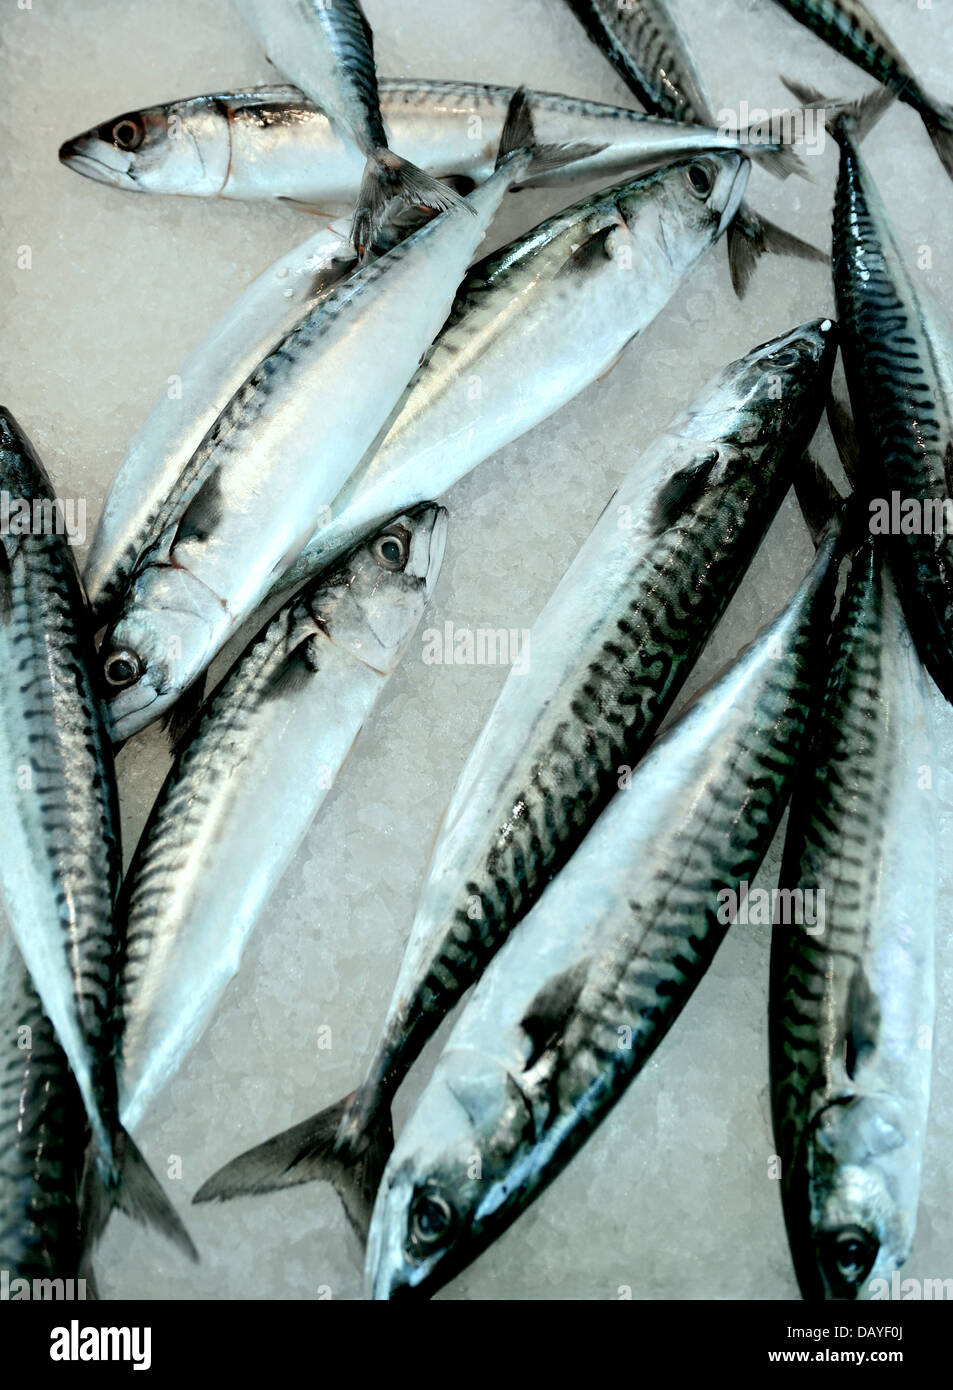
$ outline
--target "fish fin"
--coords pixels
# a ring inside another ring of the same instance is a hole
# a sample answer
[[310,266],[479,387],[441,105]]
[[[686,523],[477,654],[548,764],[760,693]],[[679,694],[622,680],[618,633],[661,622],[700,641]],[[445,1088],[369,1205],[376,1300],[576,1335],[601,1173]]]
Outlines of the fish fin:
[[524,1070],[529,1070],[535,1066],[543,1054],[556,1048],[574,1012],[583,989],[590,969],[590,960],[588,956],[565,971],[547,981],[534,998],[520,1022],[520,1027],[530,1041],[530,1052],[524,1064]]
[[949,108],[939,108],[934,111],[924,112],[921,115],[924,125],[936,152],[948,176],[953,180],[953,111]]
[[829,396],[826,408],[828,423],[840,458],[847,476],[852,486],[857,486],[861,475],[860,460],[860,450],[853,417],[848,406],[838,399],[832,392]]
[[305,688],[319,669],[314,631],[310,630],[305,638],[289,649],[285,660],[274,674],[266,692],[266,699],[280,699],[288,696],[292,697]]
[[607,145],[584,142],[571,142],[543,145],[537,143],[527,91],[521,86],[515,90],[509,104],[500,140],[495,168],[499,168],[519,152],[531,151],[532,161],[528,170],[528,176],[552,170],[591,156],[605,149]]
[[661,488],[655,504],[651,523],[656,534],[660,534],[671,527],[700,496],[706,486],[712,470],[719,458],[719,450],[713,449],[707,454],[673,473]]
[[199,721],[207,687],[207,672],[203,672],[188,688],[170,710],[163,716],[162,727],[167,734],[171,752],[176,755],[190,742]]
[[376,1192],[394,1142],[389,1109],[372,1113],[370,1123],[360,1132],[363,1142],[358,1153],[355,1146],[341,1146],[338,1134],[357,1093],[353,1094],[231,1160],[208,1179],[193,1197],[193,1204],[229,1200],[237,1196],[262,1194],[317,1180],[329,1181],[340,1196],[351,1224],[362,1238],[366,1238]]
[[851,979],[847,1001],[847,1015],[845,1021],[845,1065],[848,1076],[853,1079],[858,1068],[876,1048],[881,1025],[881,1009],[877,998],[863,969],[858,966]]
[[221,496],[221,481],[218,470],[212,472],[198,490],[184,512],[176,529],[169,550],[173,550],[180,544],[192,539],[204,541],[220,522],[223,512],[223,506]]
[[590,269],[597,261],[611,259],[611,254],[608,247],[609,239],[616,230],[615,224],[600,229],[591,235],[575,249],[557,271],[556,275],[583,273]]
[[112,1210],[118,1208],[135,1221],[159,1231],[193,1261],[198,1262],[198,1253],[183,1223],[131,1137],[125,1130],[120,1130],[115,1140],[112,1165],[101,1155],[93,1139],[90,1144],[81,1185],[80,1203],[81,1221],[87,1260],[104,1231]]
[[436,213],[464,209],[472,215],[476,215],[474,207],[445,184],[384,147],[369,157],[366,164],[351,230],[351,239],[362,261],[373,245],[386,219],[387,205],[393,198],[410,205],[420,205]]
[[781,81],[804,108],[824,111],[825,125],[836,139],[841,138],[846,129],[851,129],[859,142],[866,136],[895,99],[895,94],[887,88],[880,85],[857,99],[834,99],[826,96],[813,87],[782,76]]
[[807,181],[814,181],[804,160],[790,144],[765,144],[746,143],[745,151],[752,161],[782,181],[794,174]]
[[837,514],[845,501],[826,472],[810,452],[804,452],[802,464],[794,483],[795,496],[815,547],[819,544],[833,516]]
[[739,299],[743,298],[760,257],[767,253],[777,254],[827,263],[829,259],[827,254],[767,220],[744,204],[727,230],[727,240],[732,284]]
[[953,441],[948,441],[944,455],[944,471],[948,496],[953,496]]
[[12,616],[13,608],[13,591],[11,562],[6,547],[0,538],[0,624],[5,624],[9,622]]

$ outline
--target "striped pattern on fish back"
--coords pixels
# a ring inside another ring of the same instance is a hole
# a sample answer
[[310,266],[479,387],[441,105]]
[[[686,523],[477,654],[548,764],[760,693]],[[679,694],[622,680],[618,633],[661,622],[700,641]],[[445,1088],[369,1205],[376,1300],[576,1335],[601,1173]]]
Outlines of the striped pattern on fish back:
[[358,0],[335,0],[324,4],[309,0],[320,20],[339,65],[363,113],[364,119],[361,127],[353,132],[365,156],[387,147],[387,140],[382,123],[373,48],[373,35]]
[[571,688],[560,693],[548,707],[529,748],[510,777],[503,823],[493,827],[490,844],[484,844],[442,947],[423,986],[424,1009],[445,1011],[480,973],[517,922],[529,910],[550,877],[565,863],[618,786],[620,771],[641,757],[730,597],[774,509],[764,487],[762,525],[753,524],[758,502],[743,491],[714,490],[695,510],[660,535],[652,548],[634,567],[623,609],[607,613]]
[[924,100],[913,76],[889,38],[864,5],[852,0],[778,0],[790,13],[841,55],[858,65],[898,95],[915,104]]
[[[4,719],[30,773],[32,788],[19,794],[17,813],[29,822],[47,869],[57,912],[64,971],[70,973],[76,1011],[85,1038],[101,1040],[108,1032],[114,1007],[116,937],[112,916],[121,870],[118,809],[110,743],[89,674],[94,660],[82,597],[73,557],[63,537],[37,535],[21,538],[12,561],[13,600],[5,644],[10,656],[3,687]],[[108,1047],[92,1048],[98,1086],[109,1087]]]
[[592,964],[559,1048],[560,1060],[552,1090],[553,1115],[579,1115],[582,1121],[581,1141],[621,1091],[631,1082],[661,1041],[704,974],[729,926],[718,920],[719,892],[754,878],[780,822],[800,754],[812,696],[811,661],[817,657],[809,631],[802,623],[792,644],[779,659],[765,653],[763,685],[757,699],[755,717],[725,759],[723,775],[707,781],[693,811],[689,831],[673,841],[662,864],[652,872],[644,893],[621,904],[606,950]]
[[671,119],[707,125],[714,124],[709,100],[684,38],[664,0],[569,0],[570,6],[619,74],[649,112]]
[[843,1066],[843,1047],[836,1034],[842,1028],[853,969],[860,966],[870,927],[869,904],[880,858],[887,812],[883,793],[883,598],[875,549],[868,544],[855,554],[832,640],[828,681],[803,782],[796,788],[780,880],[782,886],[825,891],[825,932],[812,936],[795,926],[777,925],[773,934],[771,972],[771,1066],[775,1135],[788,1177],[803,1127],[809,1122],[808,1097],[833,1085],[830,1063]]
[[77,1196],[85,1146],[85,1120],[80,1099],[66,1061],[12,941],[0,942],[0,1136],[0,1268],[17,1277],[75,1277],[78,1266]]
[[[916,296],[888,229],[881,225],[860,161],[852,147],[843,149],[834,218],[833,263],[845,363],[855,418],[869,458],[875,463],[883,492],[897,490],[903,499],[942,499],[949,496],[953,476],[953,426],[947,394],[933,358],[931,344],[918,315]],[[953,560],[949,537],[911,534],[901,537],[891,549],[892,562],[899,563],[898,578],[914,604],[907,604],[924,656],[932,657],[934,674],[950,664],[943,636],[953,625]],[[917,622],[917,609],[925,600],[936,621],[929,626]]]
[[[152,943],[163,922],[163,904],[167,903],[181,871],[193,862],[195,838],[199,835],[222,783],[232,777],[245,755],[252,718],[293,651],[309,635],[302,626],[309,616],[303,602],[284,607],[255,638],[208,701],[195,732],[177,756],[149,816],[124,884],[120,901],[120,917],[125,923],[122,982],[124,1012],[128,1010],[149,967]],[[309,625],[311,637],[315,631],[313,619]]]

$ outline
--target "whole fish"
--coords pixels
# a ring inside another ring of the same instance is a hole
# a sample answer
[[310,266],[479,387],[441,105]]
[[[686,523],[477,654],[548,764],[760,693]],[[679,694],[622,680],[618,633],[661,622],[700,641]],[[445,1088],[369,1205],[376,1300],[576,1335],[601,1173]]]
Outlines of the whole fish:
[[890,515],[892,494],[922,510],[927,520],[914,532],[884,535],[885,551],[892,566],[909,623],[924,663],[947,698],[953,700],[953,537],[942,523],[936,530],[930,517],[931,502],[940,508],[953,489],[953,325],[922,283],[922,276],[909,270],[877,189],[858,153],[854,134],[865,118],[843,113],[830,126],[840,145],[840,165],[833,219],[833,271],[842,330],[843,358],[866,476],[853,481],[871,500],[870,530],[896,530]]
[[390,1158],[375,1205],[367,1249],[366,1288],[375,1299],[432,1294],[499,1236],[563,1168],[623,1094],[668,1031],[703,976],[732,920],[729,905],[757,872],[782,816],[799,759],[833,598],[836,537],[826,538],[813,569],[785,610],[718,680],[695,700],[634,772],[486,973],[466,1005]]
[[781,6],[835,50],[881,83],[918,112],[947,174],[953,177],[953,107],[937,102],[925,92],[883,28],[861,0],[777,0]]
[[776,923],[772,947],[770,1020],[772,1096],[786,1222],[797,1275],[805,1298],[852,1299],[905,1263],[913,1241],[930,1086],[937,843],[935,792],[923,787],[924,770],[936,761],[927,688],[880,545],[869,538],[854,553],[832,640],[826,692],[802,778],[795,788],[780,883],[788,894],[815,895],[815,927]]
[[0,489],[11,501],[10,525],[0,533],[0,716],[0,813],[4,845],[0,861],[0,897],[14,937],[76,1081],[92,1131],[90,1158],[83,1186],[84,1227],[93,1241],[113,1206],[157,1227],[194,1256],[188,1236],[160,1186],[119,1122],[115,1059],[117,931],[113,911],[121,876],[117,797],[111,750],[103,713],[93,683],[94,656],[87,612],[71,549],[55,523],[57,515],[49,480],[30,443],[9,411],[0,409]]
[[327,292],[262,360],[220,414],[164,504],[100,652],[111,701],[113,737],[121,741],[164,714],[197,679],[309,541],[321,516],[379,431],[449,311],[455,291],[506,190],[534,158],[530,148],[510,150],[492,177],[469,196],[470,211],[444,213]]
[[274,66],[322,108],[334,127],[350,136],[366,159],[353,220],[352,241],[361,256],[371,246],[389,214],[389,205],[395,201],[404,206],[422,205],[436,212],[467,207],[453,190],[389,148],[381,110],[373,48],[373,34],[358,0],[235,0],[238,8],[257,36]]
[[352,545],[373,526],[408,505],[443,494],[475,466],[543,420],[608,371],[626,347],[656,317],[729,222],[746,184],[749,166],[736,152],[680,163],[598,193],[555,215],[471,269],[459,290],[449,318],[390,421],[343,488],[300,558],[287,569],[280,586],[303,581]]
[[154,806],[124,884],[121,902],[125,927],[120,1093],[123,1122],[132,1131],[209,1022],[263,907],[293,857],[416,628],[439,574],[447,528],[447,512],[431,505],[400,517],[281,609],[250,644],[207,705],[195,733],[179,753]]
[[[364,164],[354,146],[336,133],[327,116],[293,87],[259,87],[246,91],[205,95],[122,114],[64,143],[59,154],[64,165],[97,182],[137,192],[251,200],[280,200],[327,212],[355,205]],[[732,133],[557,94],[529,91],[527,98],[534,128],[541,145],[574,145],[581,156],[569,163],[535,165],[524,174],[523,186],[549,186],[590,179],[608,181],[711,150],[738,148],[738,138]],[[383,117],[392,142],[435,176],[451,180],[458,192],[467,192],[490,176],[514,91],[512,87],[421,79],[384,79],[380,89]],[[801,170],[796,151],[777,142],[745,147],[745,152],[781,176]]]
[[[655,115],[709,127],[718,126],[713,107],[684,34],[670,12],[667,0],[566,0],[590,37],[647,111]],[[743,296],[760,255],[770,252],[821,261],[828,259],[823,253],[764,218],[744,203],[739,209],[726,237],[733,285],[739,297]],[[746,153],[757,159],[758,144],[746,144]]]
[[356,260],[341,227],[324,227],[300,245],[279,257],[244,290],[181,366],[132,441],[112,483],[89,550],[84,573],[86,593],[99,625],[111,615],[146,544],[163,505],[217,417],[261,361],[331,287],[356,269]]
[[79,1197],[87,1131],[84,1109],[65,1056],[60,1048],[9,930],[0,928],[0,1199],[0,1267],[14,1279],[74,1279],[80,1272],[82,1253],[79,1226]]
[[426,1041],[571,855],[620,783],[620,775],[641,757],[731,596],[790,485],[793,469],[816,426],[835,357],[833,325],[826,321],[803,326],[736,361],[704,389],[645,454],[622,484],[531,630],[531,668],[510,675],[466,765],[440,829],[408,946],[374,1058],[359,1092],[227,1165],[202,1188],[197,1201],[322,1177],[332,1181],[348,1202],[373,1190],[392,1141],[390,1112],[393,1096]]

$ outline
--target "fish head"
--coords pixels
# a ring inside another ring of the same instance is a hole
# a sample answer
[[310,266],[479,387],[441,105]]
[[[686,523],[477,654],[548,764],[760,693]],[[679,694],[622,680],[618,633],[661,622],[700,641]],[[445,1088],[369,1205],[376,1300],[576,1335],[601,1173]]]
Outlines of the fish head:
[[126,596],[122,610],[105,636],[99,652],[102,684],[114,742],[122,742],[168,712],[207,665],[220,645],[220,633],[229,626],[229,617],[218,600],[186,570],[165,565],[148,566],[137,575]]
[[214,98],[198,97],[175,103],[126,112],[65,142],[59,150],[60,161],[67,167],[95,181],[130,191],[211,196],[221,191],[227,179],[230,159],[230,122],[228,108]]
[[337,645],[381,672],[394,669],[428,602],[439,575],[446,544],[448,517],[446,509],[428,502],[394,518],[355,549],[328,576],[324,574],[306,594],[305,603],[323,632]]
[[809,321],[757,347],[728,366],[688,405],[673,428],[680,435],[695,440],[726,439],[740,448],[756,443],[763,449],[774,453],[780,444],[791,445],[787,452],[794,452],[794,441],[803,436],[802,449],[807,447],[827,395],[837,351],[837,328],[830,318]]
[[809,1247],[796,1262],[803,1289],[830,1300],[855,1300],[873,1278],[886,1278],[907,1259],[912,1245],[920,1166],[904,1136],[901,1109],[891,1097],[872,1095],[848,1098],[826,1106],[817,1117],[808,1136],[807,1184],[810,1231]]
[[466,1047],[445,1050],[416,1108],[401,1133],[378,1190],[368,1240],[365,1270],[366,1296],[379,1301],[408,1296],[431,1297],[487,1247],[522,1209],[513,1200],[520,1190],[517,1159],[531,1148],[536,1133],[531,1110],[519,1086],[503,1063]]
[[686,267],[697,257],[699,244],[708,245],[729,225],[740,205],[747,182],[750,163],[739,151],[726,150],[706,153],[691,159],[678,161],[621,187],[614,199],[622,217],[633,233],[649,211],[657,221],[656,238],[673,264],[682,256]]

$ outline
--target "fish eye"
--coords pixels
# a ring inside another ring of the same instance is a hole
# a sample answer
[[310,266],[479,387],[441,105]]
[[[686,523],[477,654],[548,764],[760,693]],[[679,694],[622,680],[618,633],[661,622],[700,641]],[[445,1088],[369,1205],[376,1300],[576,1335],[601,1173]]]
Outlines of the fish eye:
[[134,151],[140,146],[144,137],[144,128],[141,121],[136,117],[127,115],[122,117],[112,125],[110,136],[111,143],[118,149],[126,151]]
[[712,171],[708,164],[697,162],[689,165],[686,171],[686,180],[691,192],[700,199],[706,199],[710,194],[714,186],[714,179]]
[[858,1226],[847,1226],[828,1235],[822,1251],[822,1261],[825,1272],[832,1283],[859,1288],[867,1277],[875,1262],[879,1248],[878,1243],[869,1232]]
[[386,570],[399,571],[403,569],[408,559],[410,547],[410,534],[401,526],[395,526],[377,538],[373,546],[373,554],[379,565]]
[[413,1245],[420,1250],[427,1250],[443,1241],[452,1228],[455,1215],[450,1203],[438,1192],[432,1188],[426,1188],[416,1195],[410,1209],[410,1232]]
[[142,663],[139,657],[133,652],[126,649],[120,649],[110,654],[105,661],[103,669],[107,684],[115,689],[122,689],[135,683],[140,677],[142,673]]

